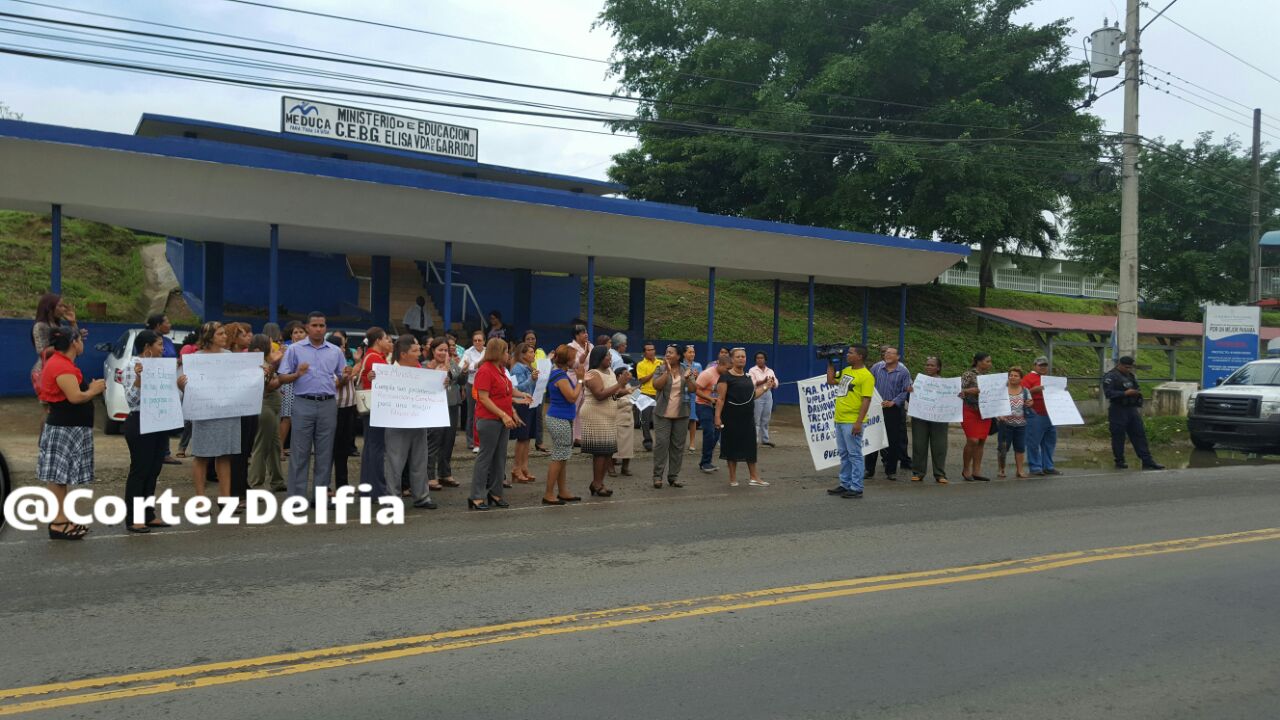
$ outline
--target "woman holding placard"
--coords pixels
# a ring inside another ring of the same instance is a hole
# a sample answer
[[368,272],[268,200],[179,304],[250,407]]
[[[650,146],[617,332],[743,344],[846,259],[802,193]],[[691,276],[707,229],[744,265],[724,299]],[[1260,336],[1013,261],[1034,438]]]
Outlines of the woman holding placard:
[[962,374],[960,397],[964,400],[962,425],[966,440],[963,452],[962,479],[968,482],[976,481],[989,482],[989,478],[979,475],[981,468],[986,440],[990,433],[991,419],[983,419],[979,406],[979,397],[978,376],[987,372],[992,366],[990,353],[980,352],[975,354],[971,368]]
[[[158,478],[161,472],[169,435],[164,431],[141,434],[140,427],[141,384],[143,368],[141,358],[161,358],[164,348],[162,337],[152,330],[141,330],[136,337],[131,358],[122,371],[120,381],[124,389],[129,413],[123,425],[123,431],[130,455],[130,464],[125,485],[125,500],[131,514],[135,498],[144,498],[154,496]],[[164,523],[156,520],[154,507],[148,507],[144,518],[139,522],[126,522],[127,531],[137,533],[149,533],[151,527],[168,527]]]
[[443,337],[434,340],[429,347],[429,358],[426,368],[446,372],[444,382],[450,420],[450,427],[430,428],[428,434],[428,477],[430,489],[435,490],[445,487],[459,487],[460,483],[453,478],[451,463],[463,399],[462,390],[465,386],[466,372],[462,370],[450,341]]
[[1007,452],[1011,447],[1014,452],[1017,479],[1025,479],[1029,477],[1025,469],[1027,420],[1026,412],[1032,408],[1032,398],[1030,392],[1022,386],[1023,371],[1020,367],[1014,366],[1008,369],[1008,392],[1011,411],[1009,415],[998,417],[998,443],[997,447],[998,467],[998,477],[1005,478]]
[[[241,451],[241,422],[239,417],[192,420],[191,442],[188,451],[194,457],[193,474],[196,496],[205,495],[208,466],[212,459],[217,479],[220,497],[229,497],[231,493],[231,458]],[[227,349],[227,333],[222,324],[214,320],[203,324],[199,331],[196,354],[206,354],[231,352]],[[188,380],[184,373],[177,378],[178,389],[185,390]]]
[[[384,429],[385,437],[385,477],[393,479],[402,477],[407,467],[410,480],[413,507],[435,510],[438,505],[431,499],[428,484],[428,427],[410,428],[389,427]],[[414,335],[407,333],[398,337],[394,346],[394,356],[399,367],[420,368],[421,347]]]
[[[947,443],[948,423],[928,421],[917,417],[911,417],[912,446],[912,482],[922,482],[931,457],[933,465],[933,475],[936,483],[947,484],[945,468],[947,453]],[[925,361],[923,374],[930,377],[939,378],[942,369],[941,360],[936,356],[928,356]]]

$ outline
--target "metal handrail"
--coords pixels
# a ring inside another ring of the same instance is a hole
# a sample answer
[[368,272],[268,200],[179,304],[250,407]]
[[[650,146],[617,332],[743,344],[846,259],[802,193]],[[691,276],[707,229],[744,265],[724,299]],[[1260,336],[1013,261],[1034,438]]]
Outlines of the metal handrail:
[[[483,320],[484,314],[469,284],[463,283],[452,283],[452,288],[460,288],[462,292],[462,301],[461,322],[464,328],[466,324],[467,300],[474,307],[478,319]],[[428,261],[427,264],[436,282],[443,286],[445,284],[441,274],[433,261]],[[446,319],[444,324],[448,325],[449,321]]]

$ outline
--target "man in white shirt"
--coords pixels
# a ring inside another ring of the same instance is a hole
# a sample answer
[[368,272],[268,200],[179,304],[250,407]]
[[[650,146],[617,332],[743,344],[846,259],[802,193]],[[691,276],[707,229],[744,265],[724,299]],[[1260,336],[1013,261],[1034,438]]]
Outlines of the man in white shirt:
[[402,324],[406,331],[413,335],[421,343],[425,343],[430,333],[430,317],[425,308],[426,301],[424,296],[417,296],[415,305],[411,306],[405,313]]

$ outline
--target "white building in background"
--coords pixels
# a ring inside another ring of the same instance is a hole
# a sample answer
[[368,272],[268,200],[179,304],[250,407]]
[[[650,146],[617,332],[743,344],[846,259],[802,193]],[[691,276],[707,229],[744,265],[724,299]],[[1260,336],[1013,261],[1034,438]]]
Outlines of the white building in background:
[[[994,287],[1001,289],[1067,296],[1115,300],[1118,296],[1118,286],[1113,280],[1088,271],[1082,263],[1066,259],[1021,255],[1009,255],[997,253],[993,258]],[[939,283],[971,287],[979,287],[978,259],[972,258],[948,269],[940,276]]]

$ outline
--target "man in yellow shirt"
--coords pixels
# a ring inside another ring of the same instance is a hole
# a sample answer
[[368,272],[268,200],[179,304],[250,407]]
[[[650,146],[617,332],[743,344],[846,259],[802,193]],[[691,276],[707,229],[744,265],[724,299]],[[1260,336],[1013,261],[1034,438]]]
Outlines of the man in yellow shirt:
[[[656,357],[656,348],[653,342],[646,342],[643,347],[643,358],[636,364],[636,380],[641,383],[640,388],[641,393],[651,398],[656,398],[656,391],[652,382],[655,374],[664,362]],[[652,425],[653,405],[640,412],[639,420],[643,435],[643,442],[645,450],[653,450]]]
[[862,498],[863,492],[864,461],[862,431],[875,388],[875,377],[864,367],[868,351],[864,345],[851,345],[847,353],[847,366],[837,374],[834,363],[829,361],[826,375],[828,385],[837,385],[834,413],[837,445],[840,456],[840,484],[828,490],[829,494],[848,499]]

